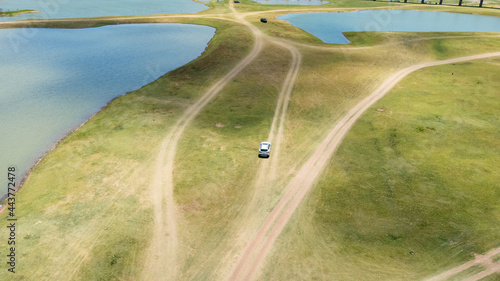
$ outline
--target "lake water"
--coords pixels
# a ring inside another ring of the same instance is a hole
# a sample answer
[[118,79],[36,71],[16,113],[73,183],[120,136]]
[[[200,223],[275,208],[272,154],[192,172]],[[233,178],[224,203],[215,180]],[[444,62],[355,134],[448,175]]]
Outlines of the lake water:
[[500,32],[500,18],[496,17],[442,12],[414,11],[410,10],[383,10],[379,11],[371,10],[363,11],[337,13],[312,13],[288,14],[277,18],[288,21],[291,24],[308,32],[322,40],[323,42],[337,44],[346,44],[351,42],[341,33],[345,32],[368,31],[388,31],[411,32]]
[[169,23],[171,24],[139,24],[107,26],[87,29],[0,29],[0,169],[4,176],[0,178],[0,198],[6,193],[6,173],[8,165],[14,165],[19,169],[18,179],[48,150],[60,139],[73,129],[77,127],[98,111],[112,99],[148,84],[167,72],[190,62],[202,53],[215,33],[215,28],[205,26]]
[[255,2],[263,4],[274,5],[321,5],[329,3],[329,1],[321,0],[254,0]]
[[141,15],[171,13],[192,13],[204,10],[208,8],[207,6],[190,0],[0,0],[0,8],[6,11],[10,11],[28,9],[39,11],[42,13],[21,14],[15,17],[0,17],[0,21],[9,21],[29,19],[44,19],[67,18],[90,17],[108,16],[129,15]]

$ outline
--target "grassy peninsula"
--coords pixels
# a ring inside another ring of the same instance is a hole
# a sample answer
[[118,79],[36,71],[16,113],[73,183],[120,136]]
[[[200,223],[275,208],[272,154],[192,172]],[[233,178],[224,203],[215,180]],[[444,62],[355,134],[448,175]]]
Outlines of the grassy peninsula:
[[36,13],[39,11],[28,9],[21,10],[9,11],[2,11],[0,8],[0,17],[14,17],[21,14],[32,13]]

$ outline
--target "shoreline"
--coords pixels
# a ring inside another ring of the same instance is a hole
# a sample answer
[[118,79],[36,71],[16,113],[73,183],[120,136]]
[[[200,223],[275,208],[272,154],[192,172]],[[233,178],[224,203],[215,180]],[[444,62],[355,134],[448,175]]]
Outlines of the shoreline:
[[[82,123],[76,127],[72,129],[62,137],[58,140],[47,150],[40,155],[42,156],[37,156],[35,161],[32,162],[35,164],[29,165],[28,169],[20,177],[18,188],[15,191],[15,195],[23,187],[24,183],[28,180],[32,173],[34,168],[39,165],[44,158],[48,156],[48,154],[58,147],[60,143],[70,136],[74,132],[83,126],[98,114],[107,108],[111,102],[112,102],[116,99],[133,92],[138,90],[151,83],[149,83],[136,90],[131,91],[115,97],[109,101],[96,112],[93,114]],[[2,215],[5,209],[5,201],[9,198],[6,193],[5,195],[0,196],[0,215]]]
[[[28,165],[28,169],[19,176],[20,180],[18,184],[18,187],[15,191],[15,195],[23,187],[25,183],[30,177],[32,173],[34,168],[38,166],[42,161],[51,152],[58,147],[60,143],[70,136],[71,134],[79,129],[83,126],[98,114],[107,108],[111,103],[117,99],[126,95],[134,92],[139,91],[146,86],[156,81],[162,77],[175,70],[186,66],[199,58],[203,56],[215,36],[215,34],[207,43],[204,50],[196,57],[190,61],[186,63],[168,71],[160,75],[159,77],[152,81],[139,87],[139,88],[126,92],[115,97],[110,100],[104,105],[100,108],[83,122],[66,133],[58,140],[51,145],[49,149],[46,150],[38,156],[36,156],[34,161],[31,160],[32,164]],[[8,193],[0,195],[0,215],[2,215],[6,208],[6,202],[8,198]],[[177,23],[180,24],[186,24],[184,23]]]

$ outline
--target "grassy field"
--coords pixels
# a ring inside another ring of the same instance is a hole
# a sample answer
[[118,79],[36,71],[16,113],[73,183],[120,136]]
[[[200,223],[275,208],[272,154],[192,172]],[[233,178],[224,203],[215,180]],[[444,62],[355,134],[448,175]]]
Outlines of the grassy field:
[[[375,8],[384,9],[402,9],[447,12],[477,14],[492,16],[500,16],[500,9],[481,9],[466,7],[440,6],[436,7],[431,5],[407,5],[400,3],[396,3],[365,1],[348,1],[351,5],[339,5],[340,2],[335,1],[329,6],[327,5],[315,6],[314,9],[324,9],[323,11],[340,12],[345,12],[363,9],[371,9]],[[316,37],[296,27],[292,26],[285,21],[277,19],[278,16],[290,13],[289,11],[279,11],[275,12],[262,12],[258,14],[248,16],[247,20],[253,24],[258,26],[265,34],[275,37],[290,40],[294,42],[310,44],[325,45],[322,41]],[[431,32],[406,34],[404,39],[400,36],[405,36],[402,32],[346,32],[345,35],[352,43],[348,45],[332,45],[332,48],[348,48],[353,47],[368,46],[376,44],[386,44],[395,41],[399,42],[417,38],[437,36],[450,36],[469,35],[472,33],[461,33],[457,32],[449,33],[435,33]],[[252,12],[266,10],[253,8],[255,5],[246,5],[247,1],[243,0],[241,6],[237,6],[239,12]],[[293,6],[294,12],[308,12],[309,8],[301,6]],[[290,5],[280,5],[273,8],[282,10],[290,7]],[[261,17],[268,18],[268,23],[264,25],[259,23]],[[495,32],[491,35],[498,35]],[[374,4],[378,6],[371,6]],[[322,12],[322,10],[317,11]]]
[[[495,203],[500,195],[494,188],[499,176],[493,165],[498,159],[498,119],[495,114],[498,104],[499,59],[431,68],[415,73],[364,116],[347,138],[318,184],[286,230],[264,270],[263,280],[334,279],[340,280],[419,279],[470,258],[472,252],[482,252],[499,245],[499,210]],[[210,25],[218,30],[203,56],[137,91],[118,98],[66,139],[36,167],[17,197],[17,216],[21,218],[17,232],[18,280],[136,280],[143,266],[152,228],[152,212],[149,185],[158,145],[183,111],[248,53],[253,40],[246,27],[221,19],[133,17],[122,19],[35,23],[28,26],[78,28],[118,23],[153,22],[181,22]],[[248,205],[259,160],[256,156],[258,143],[267,137],[278,93],[290,64],[290,53],[267,42],[260,56],[232,81],[196,118],[183,135],[175,161],[175,199],[179,208],[179,264],[182,280],[215,280],[220,278],[221,261],[230,259],[228,252],[236,241],[242,212]],[[500,38],[471,33],[389,33],[364,32],[347,34],[353,45],[324,49],[298,46],[304,58],[287,113],[285,136],[278,175],[284,178],[312,152],[337,119],[397,69],[425,61],[497,51]],[[268,35],[321,47],[328,46],[309,34],[278,21],[258,26]],[[386,7],[392,2],[342,0],[329,3],[326,8]],[[258,218],[263,217],[283,193],[277,186],[270,186],[265,203],[253,215]],[[250,12],[285,7],[258,5],[248,0],[242,0],[238,10]],[[199,14],[226,13],[228,3],[211,1],[209,10]],[[7,228],[0,229],[0,250],[6,249]],[[448,11],[464,11],[468,8],[443,7]],[[247,18],[257,24],[260,15]],[[364,50],[352,47],[375,46]]]
[[[268,75],[266,60],[273,66],[272,74],[279,70],[277,61],[267,58],[253,65],[262,68],[259,73],[239,75],[250,79],[245,83],[239,76],[225,93],[200,115],[184,137],[176,161],[179,171],[176,177],[176,195],[183,211],[181,236],[185,238],[182,272],[187,280],[217,280],[220,261],[226,259],[225,253],[236,240],[234,232],[242,222],[238,220],[238,215],[248,202],[252,177],[256,170],[258,160],[255,156],[255,146],[267,135],[274,95],[263,98],[262,94],[277,91],[276,87],[267,89],[266,79],[272,78],[275,86],[280,84],[278,77]],[[351,106],[365,95],[396,68],[437,57],[442,58],[475,52],[479,53],[494,50],[498,38],[460,38],[417,41],[403,45],[399,53],[387,60],[390,50],[376,48],[376,52],[335,50],[331,51],[303,50],[304,60],[289,109],[287,124],[287,133],[280,162],[280,175],[285,175],[290,169],[299,164],[313,151],[316,139],[321,139],[333,122]],[[270,187],[266,203],[254,212],[264,216],[281,195],[282,190]],[[449,51],[437,52],[435,40],[439,40],[449,47]],[[455,51],[458,44],[465,47],[463,51]],[[401,34],[399,39],[417,35]],[[257,87],[251,85],[254,80],[261,81]],[[471,52],[469,45],[478,48]],[[427,34],[422,36],[436,36],[441,34]],[[297,248],[286,247],[293,252]],[[270,279],[279,278],[274,274]],[[251,120],[249,128],[245,125]],[[250,92],[254,97],[249,99]],[[261,108],[266,105],[267,111]]]
[[289,225],[267,267],[261,280],[281,279],[290,280],[318,279],[355,280],[417,280],[473,258],[473,253],[482,253],[500,245],[500,210],[497,203],[500,198],[498,189],[499,175],[495,167],[500,159],[498,131],[500,120],[495,113],[500,103],[498,92],[500,77],[500,59],[443,66],[421,70],[402,81],[394,90],[370,109],[352,129],[337,152],[318,184]]

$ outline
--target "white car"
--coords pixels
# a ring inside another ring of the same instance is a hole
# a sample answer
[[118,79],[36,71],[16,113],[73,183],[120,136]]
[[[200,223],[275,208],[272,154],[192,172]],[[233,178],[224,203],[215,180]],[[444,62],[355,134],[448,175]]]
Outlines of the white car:
[[269,142],[262,142],[260,145],[259,150],[259,154],[257,155],[261,158],[269,158],[271,149],[271,143]]

